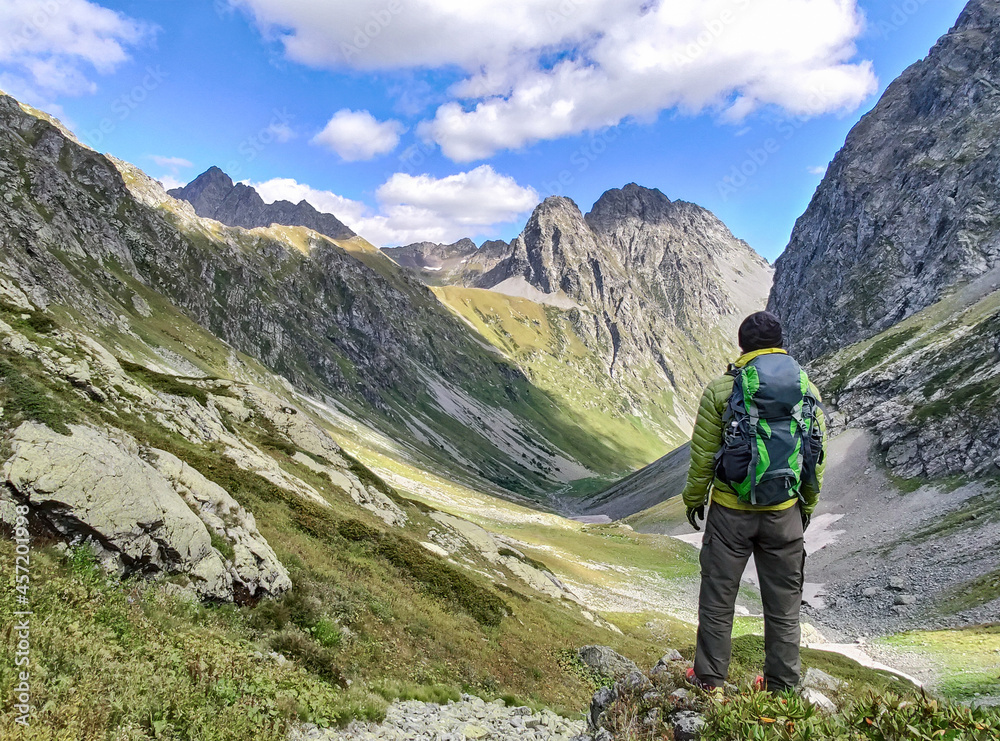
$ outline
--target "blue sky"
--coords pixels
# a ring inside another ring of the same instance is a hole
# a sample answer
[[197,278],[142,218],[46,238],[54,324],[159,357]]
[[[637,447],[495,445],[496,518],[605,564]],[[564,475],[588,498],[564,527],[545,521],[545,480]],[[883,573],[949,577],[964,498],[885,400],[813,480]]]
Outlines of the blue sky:
[[456,2],[449,0],[245,0],[177,1],[0,0],[0,88],[62,117],[86,144],[128,160],[168,183],[186,182],[212,165],[258,185],[267,199],[306,197],[322,210],[331,210],[376,244],[514,237],[539,198],[555,193],[573,198],[585,213],[605,189],[633,181],[709,208],[768,259],[777,258],[831,159],[851,127],[904,68],[921,57],[956,20],[965,2],[949,0],[661,0],[544,0]]

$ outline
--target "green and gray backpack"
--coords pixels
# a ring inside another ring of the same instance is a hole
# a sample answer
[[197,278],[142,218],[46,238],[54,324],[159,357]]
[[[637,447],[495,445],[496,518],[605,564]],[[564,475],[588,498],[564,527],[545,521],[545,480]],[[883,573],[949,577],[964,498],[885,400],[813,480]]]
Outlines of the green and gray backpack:
[[715,475],[732,488],[741,502],[761,506],[776,505],[800,496],[802,484],[808,480],[816,485],[816,468],[823,454],[821,432],[817,419],[819,400],[811,393],[809,380],[805,372],[793,358],[783,353],[770,353],[755,357],[743,367],[731,366],[727,372],[734,377],[733,390],[723,416],[723,442],[715,458]]

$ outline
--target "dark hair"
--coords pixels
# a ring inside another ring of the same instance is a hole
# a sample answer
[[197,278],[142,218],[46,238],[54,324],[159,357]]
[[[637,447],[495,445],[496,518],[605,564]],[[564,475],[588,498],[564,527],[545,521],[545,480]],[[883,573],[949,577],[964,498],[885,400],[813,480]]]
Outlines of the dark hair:
[[771,348],[780,348],[783,344],[783,330],[779,319],[772,313],[765,311],[761,311],[750,315],[742,322],[738,334],[739,345],[744,352],[751,352],[757,350]]

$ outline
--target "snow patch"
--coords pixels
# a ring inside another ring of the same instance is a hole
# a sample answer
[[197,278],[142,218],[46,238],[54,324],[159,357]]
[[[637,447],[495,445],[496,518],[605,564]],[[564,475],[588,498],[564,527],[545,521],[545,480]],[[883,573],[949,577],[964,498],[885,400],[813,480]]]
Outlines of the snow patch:
[[541,304],[550,305],[564,310],[577,309],[585,311],[584,307],[560,291],[556,293],[545,293],[529,283],[522,276],[515,276],[504,280],[489,289],[494,292],[513,297],[527,299]]

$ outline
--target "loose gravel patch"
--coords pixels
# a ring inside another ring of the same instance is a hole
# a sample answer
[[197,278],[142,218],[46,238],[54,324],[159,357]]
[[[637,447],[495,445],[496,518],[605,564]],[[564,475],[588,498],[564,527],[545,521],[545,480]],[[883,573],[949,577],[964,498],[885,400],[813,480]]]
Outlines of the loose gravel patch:
[[354,721],[343,729],[322,729],[310,724],[303,725],[289,736],[289,741],[365,741],[369,740],[414,741],[465,741],[470,738],[494,741],[569,741],[585,733],[586,725],[584,721],[572,721],[546,710],[537,713],[526,707],[507,707],[502,699],[488,702],[472,695],[462,695],[461,701],[442,705],[417,701],[396,701],[388,709],[384,722],[377,724]]

